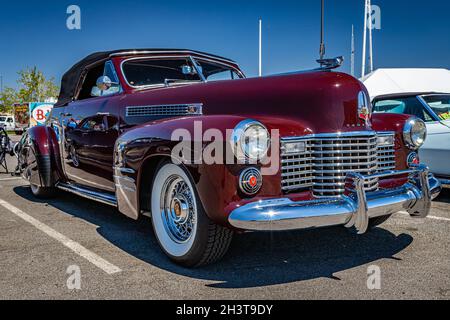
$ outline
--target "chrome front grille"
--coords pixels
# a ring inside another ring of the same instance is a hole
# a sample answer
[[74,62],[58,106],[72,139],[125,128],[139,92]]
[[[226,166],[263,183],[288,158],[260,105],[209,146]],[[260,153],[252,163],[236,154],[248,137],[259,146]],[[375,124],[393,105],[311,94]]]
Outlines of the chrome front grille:
[[[374,174],[380,170],[385,171],[395,167],[394,146],[378,147],[378,135],[374,132],[359,132],[346,134],[323,134],[294,138],[286,138],[281,140],[282,188],[284,192],[298,191],[311,188],[315,197],[332,197],[342,195],[345,190],[345,177],[348,172],[356,172],[366,175]],[[287,153],[286,144],[293,142],[304,142],[304,151],[295,153]],[[365,187],[366,191],[374,191],[379,189],[378,178],[366,181]]]
[[[395,155],[394,144],[390,145],[382,146],[378,146],[378,171],[381,172],[390,170],[394,170],[396,165],[395,160]],[[388,136],[386,135],[394,136],[394,134],[392,133],[380,133],[377,135],[382,136]]]

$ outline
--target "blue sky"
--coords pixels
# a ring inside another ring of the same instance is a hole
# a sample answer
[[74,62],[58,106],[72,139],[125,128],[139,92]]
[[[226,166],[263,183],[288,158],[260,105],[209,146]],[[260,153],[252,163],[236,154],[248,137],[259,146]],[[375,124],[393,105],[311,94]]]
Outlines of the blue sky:
[[[256,76],[258,69],[258,17],[264,20],[264,74],[270,74],[316,67],[319,42],[320,0],[303,0],[252,1],[224,0],[118,1],[114,0],[102,1],[25,1],[16,1],[2,1],[0,9],[0,70],[5,86],[16,86],[16,71],[28,66],[37,66],[49,77],[54,76],[58,83],[62,74],[77,61],[91,52],[110,49],[154,47],[161,48],[189,48],[218,54],[238,61],[247,76]],[[374,67],[439,67],[450,68],[450,26],[449,22],[450,2],[446,0],[411,1],[403,0],[372,0],[372,4],[380,6],[382,29],[374,31]],[[326,35],[327,57],[345,55],[346,61],[342,71],[350,72],[350,48],[351,24],[355,24],[357,77],[361,71],[361,58],[364,0],[326,0]],[[71,3],[81,7],[81,30],[71,31],[66,28],[66,9]]]

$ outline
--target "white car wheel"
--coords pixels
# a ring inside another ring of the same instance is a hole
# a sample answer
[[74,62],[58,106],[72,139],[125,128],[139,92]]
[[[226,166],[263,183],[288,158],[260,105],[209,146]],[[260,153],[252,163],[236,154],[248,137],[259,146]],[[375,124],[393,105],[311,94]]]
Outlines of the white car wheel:
[[152,221],[156,237],[162,249],[170,259],[181,265],[188,267],[194,267],[212,263],[222,258],[227,251],[232,239],[233,232],[225,227],[216,224],[208,218],[199,199],[195,188],[188,172],[173,163],[167,161],[160,164],[153,181],[151,200]]
[[193,246],[197,230],[197,216],[198,212],[197,207],[194,190],[189,178],[181,168],[173,164],[168,163],[161,168],[157,174],[153,183],[152,198],[152,219],[156,235],[162,247],[170,256],[181,257],[187,254]]

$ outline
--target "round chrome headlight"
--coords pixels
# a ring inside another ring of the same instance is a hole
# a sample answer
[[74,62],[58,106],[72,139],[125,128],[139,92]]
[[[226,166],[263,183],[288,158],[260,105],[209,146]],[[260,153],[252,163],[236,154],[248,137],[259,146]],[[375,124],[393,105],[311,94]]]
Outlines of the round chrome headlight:
[[265,157],[268,151],[270,144],[270,136],[268,131],[263,124],[254,120],[248,119],[239,123],[234,130],[231,138],[235,153],[238,159],[244,157],[251,160],[259,160]]
[[425,123],[421,119],[415,118],[410,118],[406,123],[404,127],[403,134],[404,140],[407,146],[412,149],[417,149],[421,147],[424,143],[427,135],[427,129]]

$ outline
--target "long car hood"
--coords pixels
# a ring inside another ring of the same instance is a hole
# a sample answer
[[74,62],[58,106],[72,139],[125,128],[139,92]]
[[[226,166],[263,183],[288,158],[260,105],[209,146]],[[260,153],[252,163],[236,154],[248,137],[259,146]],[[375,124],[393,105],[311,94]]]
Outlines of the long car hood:
[[363,84],[356,79],[343,73],[319,71],[257,78],[244,79],[229,81],[221,81],[140,91],[128,96],[128,105],[149,105],[203,103],[203,115],[233,115],[265,120],[272,123],[285,123],[298,124],[307,129],[308,132],[328,132],[365,130],[369,128],[363,120],[359,119],[357,107],[358,94],[361,90],[367,92]]

